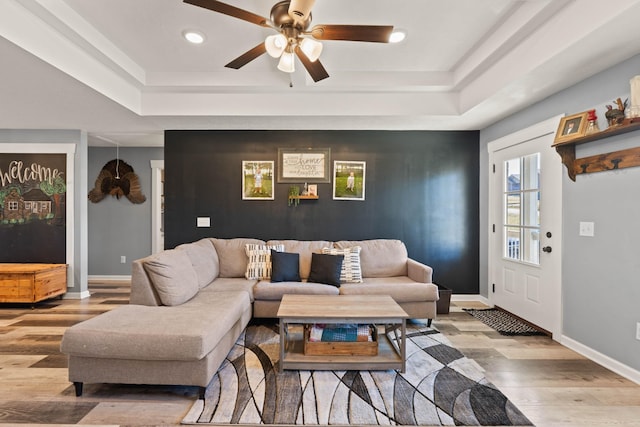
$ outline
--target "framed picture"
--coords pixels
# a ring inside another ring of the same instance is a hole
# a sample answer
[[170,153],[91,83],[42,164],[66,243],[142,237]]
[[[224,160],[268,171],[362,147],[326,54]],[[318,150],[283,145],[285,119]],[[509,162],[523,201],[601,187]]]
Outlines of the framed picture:
[[299,183],[301,182],[326,183],[330,182],[330,148],[323,148],[319,149],[309,148],[278,148],[278,162],[279,162],[277,183]]
[[242,200],[274,200],[274,161],[242,161]]
[[579,138],[585,135],[586,130],[588,123],[588,112],[584,112],[564,117],[561,120],[554,140],[554,144],[566,142]]
[[365,201],[365,196],[366,162],[362,161],[334,161],[333,192],[333,200],[350,200]]
[[317,184],[309,184],[308,187],[307,191],[307,195],[312,196],[318,196]]

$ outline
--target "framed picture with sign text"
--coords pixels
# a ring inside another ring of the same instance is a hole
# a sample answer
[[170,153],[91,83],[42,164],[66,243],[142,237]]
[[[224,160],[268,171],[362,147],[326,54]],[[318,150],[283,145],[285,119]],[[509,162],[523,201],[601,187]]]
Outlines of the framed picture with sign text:
[[278,148],[278,160],[277,183],[326,183],[331,182],[330,159],[330,148]]

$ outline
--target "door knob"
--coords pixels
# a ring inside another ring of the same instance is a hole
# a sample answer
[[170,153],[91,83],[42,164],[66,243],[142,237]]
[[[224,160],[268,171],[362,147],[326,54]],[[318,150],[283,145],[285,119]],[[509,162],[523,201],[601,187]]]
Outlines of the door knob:
[[550,253],[552,252],[552,247],[548,246],[544,247],[542,249],[543,252]]

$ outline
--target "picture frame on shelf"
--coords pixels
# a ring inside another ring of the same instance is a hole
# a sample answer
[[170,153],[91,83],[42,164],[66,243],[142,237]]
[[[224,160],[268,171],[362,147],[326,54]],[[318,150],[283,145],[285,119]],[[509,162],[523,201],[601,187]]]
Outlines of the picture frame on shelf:
[[301,182],[316,183],[328,183],[331,181],[330,162],[330,148],[278,148],[278,168],[277,183],[297,183]]
[[588,123],[588,111],[579,113],[561,118],[554,141],[554,145],[556,144],[568,142],[585,136]]
[[242,200],[274,200],[274,179],[275,171],[274,167],[275,163],[274,161],[259,160],[261,161],[242,161]]
[[307,195],[317,197],[318,195],[318,193],[317,184],[309,184],[307,187]]
[[334,161],[333,192],[333,200],[346,200],[365,201],[366,161]]

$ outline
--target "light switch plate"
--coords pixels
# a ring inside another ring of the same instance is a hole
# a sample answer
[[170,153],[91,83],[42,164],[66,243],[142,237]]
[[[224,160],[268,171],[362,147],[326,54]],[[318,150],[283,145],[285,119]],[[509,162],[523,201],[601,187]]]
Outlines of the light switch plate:
[[594,235],[594,223],[592,222],[580,222],[579,227],[579,235],[582,236],[593,237]]
[[197,227],[210,227],[210,218],[208,217],[197,217]]

